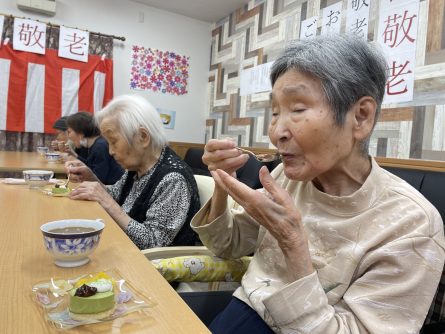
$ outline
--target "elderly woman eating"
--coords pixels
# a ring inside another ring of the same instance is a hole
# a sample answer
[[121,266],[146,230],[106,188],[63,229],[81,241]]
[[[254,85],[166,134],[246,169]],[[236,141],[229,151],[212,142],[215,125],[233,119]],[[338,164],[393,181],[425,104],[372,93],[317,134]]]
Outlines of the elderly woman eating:
[[[213,197],[192,220],[192,226],[206,246],[221,258],[235,258],[254,253],[250,266],[226,309],[215,318],[210,327],[213,333],[309,333],[313,334],[346,333],[416,333],[420,330],[436,291],[445,259],[443,223],[437,210],[418,192],[404,181],[381,168],[368,153],[370,137],[380,112],[386,81],[385,59],[374,47],[354,37],[335,35],[293,42],[275,62],[271,71],[271,120],[268,135],[282,157],[282,163],[270,174],[264,166],[258,174],[264,189],[255,191],[236,180],[234,172],[247,161],[248,157],[240,152],[231,140],[211,140],[206,144],[203,159],[208,166],[216,182]],[[227,206],[228,194],[239,204],[233,208]]]
[[103,137],[108,141],[110,153],[119,164],[128,171],[114,184],[109,186],[102,185],[88,167],[82,164],[73,166],[71,162],[66,162],[66,168],[72,181],[84,181],[69,194],[71,199],[97,201],[110,215],[140,249],[172,245],[195,245],[196,235],[190,227],[189,222],[200,206],[198,189],[191,170],[167,145],[167,141],[161,120],[154,107],[141,97],[125,95],[114,99],[95,116]]
[[102,136],[92,113],[82,111],[68,116],[66,120],[68,137],[73,146],[78,150],[86,149],[86,156],[85,158],[80,155],[76,158],[90,168],[100,182],[107,185],[116,183],[115,182],[123,175],[124,171],[109,153],[109,147],[107,142]]

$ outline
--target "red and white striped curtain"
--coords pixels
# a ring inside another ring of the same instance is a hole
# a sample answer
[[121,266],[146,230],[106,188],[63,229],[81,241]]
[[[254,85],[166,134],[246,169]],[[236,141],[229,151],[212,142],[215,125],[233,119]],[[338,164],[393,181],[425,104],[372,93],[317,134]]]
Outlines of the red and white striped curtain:
[[0,150],[34,151],[37,146],[48,145],[54,137],[52,126],[59,117],[68,115],[81,111],[94,112],[101,109],[113,96],[113,73],[112,52],[113,42],[111,37],[106,37],[90,34],[89,58],[87,63],[67,59],[58,57],[58,44],[59,28],[48,25],[47,31],[46,54],[42,55],[19,51],[13,51],[12,44],[13,17],[5,17],[3,42],[8,37],[10,42],[0,47]]

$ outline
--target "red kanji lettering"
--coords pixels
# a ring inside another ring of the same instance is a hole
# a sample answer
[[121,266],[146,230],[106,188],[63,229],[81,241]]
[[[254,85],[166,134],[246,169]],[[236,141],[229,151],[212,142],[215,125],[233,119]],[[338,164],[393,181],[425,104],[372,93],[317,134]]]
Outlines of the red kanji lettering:
[[[20,26],[19,39],[26,46],[33,46],[37,44],[38,45],[42,48],[44,48],[44,43],[43,46],[40,42],[41,37],[44,32],[43,31],[39,31],[37,30],[37,26],[32,26],[29,24],[24,24],[24,23]],[[42,42],[45,43],[45,41]]]
[[66,35],[71,39],[65,39],[68,43],[69,44],[64,46],[68,47],[70,53],[80,56],[83,56],[85,53],[85,45],[86,47],[85,37],[79,37],[75,31],[72,35]]
[[406,85],[402,88],[397,89],[396,87],[402,85],[405,81],[401,76],[412,73],[412,71],[408,69],[405,72],[405,68],[406,68],[410,62],[406,61],[404,64],[396,65],[396,61],[392,61],[392,67],[389,68],[390,75],[386,84],[386,91],[387,95],[397,95],[406,93],[408,89]]
[[414,19],[418,15],[414,15],[410,17],[407,17],[407,11],[405,10],[403,15],[394,14],[393,17],[389,16],[385,22],[386,26],[383,33],[384,39],[384,43],[391,47],[391,48],[396,47],[402,43],[406,39],[412,43],[415,41],[415,38],[409,36],[409,31],[411,28]]

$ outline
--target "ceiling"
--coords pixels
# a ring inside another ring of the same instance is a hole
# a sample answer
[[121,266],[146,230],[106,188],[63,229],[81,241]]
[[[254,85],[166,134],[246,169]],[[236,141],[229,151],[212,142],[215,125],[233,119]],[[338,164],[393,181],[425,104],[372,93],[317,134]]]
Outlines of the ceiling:
[[135,2],[141,3],[146,5],[182,15],[202,21],[211,22],[216,22],[225,17],[237,9],[242,7],[250,1],[248,0],[132,0]]

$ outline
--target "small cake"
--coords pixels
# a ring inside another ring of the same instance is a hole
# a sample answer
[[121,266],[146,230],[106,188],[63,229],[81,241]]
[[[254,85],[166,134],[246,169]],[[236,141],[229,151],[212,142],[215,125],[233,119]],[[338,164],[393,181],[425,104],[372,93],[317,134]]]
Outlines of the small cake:
[[57,195],[61,195],[68,194],[71,190],[71,189],[65,186],[57,184],[55,184],[55,186],[51,189],[52,193],[53,194]]
[[112,279],[107,275],[103,273],[99,273],[98,275],[88,279],[82,279],[78,281],[70,292],[70,303],[69,308],[71,317],[76,320],[97,319],[102,319],[112,314],[116,305]]

